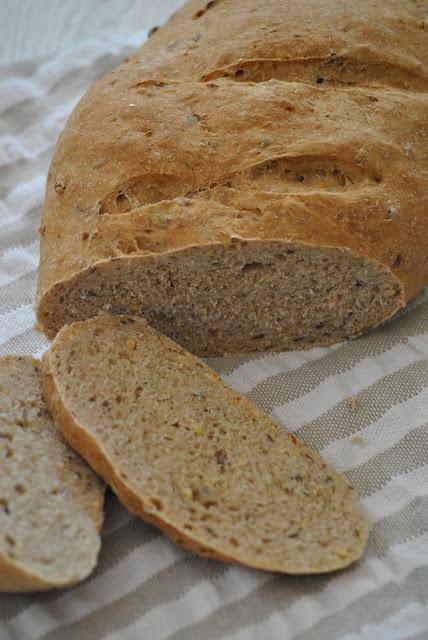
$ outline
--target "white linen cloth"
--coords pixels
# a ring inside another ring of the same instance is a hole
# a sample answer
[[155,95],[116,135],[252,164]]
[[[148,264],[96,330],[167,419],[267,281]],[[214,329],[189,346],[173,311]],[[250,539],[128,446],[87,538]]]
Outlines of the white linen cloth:
[[[395,640],[428,638],[428,339],[428,302],[423,295],[399,317],[361,339],[311,351],[239,356],[209,361],[229,384],[250,397],[344,472],[358,491],[370,522],[370,538],[363,559],[347,570],[330,575],[299,578],[275,575],[201,559],[174,546],[156,529],[129,515],[111,495],[107,500],[103,544],[98,567],[90,578],[71,590],[35,595],[0,595],[0,640],[63,640],[80,639],[137,640],[233,640]],[[120,36],[88,41],[45,60],[0,67],[0,353],[41,354],[49,342],[33,329],[39,244],[38,238],[46,175],[55,142],[73,106],[91,82],[111,68],[145,39],[145,32],[128,37]]]

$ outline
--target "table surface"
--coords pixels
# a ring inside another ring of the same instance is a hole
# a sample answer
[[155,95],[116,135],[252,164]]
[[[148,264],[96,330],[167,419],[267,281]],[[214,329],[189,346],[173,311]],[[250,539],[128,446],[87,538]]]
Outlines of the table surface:
[[0,0],[0,64],[31,59],[40,56],[46,56],[82,40],[105,33],[129,33],[151,27],[165,21],[172,12],[182,4],[184,0],[27,0]]

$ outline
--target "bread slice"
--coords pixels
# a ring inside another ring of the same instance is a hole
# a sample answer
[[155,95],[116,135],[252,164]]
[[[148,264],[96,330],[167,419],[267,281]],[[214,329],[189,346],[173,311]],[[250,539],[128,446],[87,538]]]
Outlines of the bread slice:
[[70,449],[50,418],[42,397],[40,363],[29,357],[8,356],[0,358],[0,592],[14,592],[35,591],[73,585],[87,576],[95,566],[100,545],[100,530],[103,516],[104,484],[75,452]]
[[68,441],[111,486],[121,501],[129,510],[161,528],[174,542],[205,556],[267,570],[296,574],[331,571],[348,565],[362,554],[367,534],[366,518],[358,506],[354,490],[315,452],[305,446],[248,400],[226,386],[216,374],[198,359],[152,328],[142,319],[120,316],[103,316],[65,326],[59,333],[43,359],[45,399],[59,427]]

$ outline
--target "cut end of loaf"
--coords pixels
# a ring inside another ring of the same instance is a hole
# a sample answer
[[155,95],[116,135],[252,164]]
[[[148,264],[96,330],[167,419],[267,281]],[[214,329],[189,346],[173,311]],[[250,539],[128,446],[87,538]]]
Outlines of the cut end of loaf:
[[356,336],[384,321],[404,305],[401,284],[389,270],[373,261],[344,250],[279,241],[248,241],[235,237],[229,244],[216,244],[189,248],[162,254],[124,256],[100,262],[48,290],[39,300],[38,319],[47,334],[53,337],[63,325],[100,314],[129,314],[143,317],[154,327],[197,355],[212,356],[228,353],[262,350],[302,349],[336,342]]

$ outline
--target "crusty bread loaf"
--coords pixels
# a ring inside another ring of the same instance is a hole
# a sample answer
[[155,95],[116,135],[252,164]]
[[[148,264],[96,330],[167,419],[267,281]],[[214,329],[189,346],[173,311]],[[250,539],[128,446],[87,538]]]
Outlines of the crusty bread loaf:
[[199,360],[149,326],[144,320],[121,316],[103,316],[66,326],[60,331],[44,358],[44,396],[58,426],[68,441],[110,485],[124,505],[133,512],[160,527],[173,541],[202,555],[263,569],[295,574],[331,571],[348,565],[362,554],[367,535],[366,518],[357,505],[355,491],[318,454],[305,446],[245,398],[228,388],[215,373]]
[[191,1],[132,57],[93,86],[74,111],[59,142],[49,174],[41,235],[41,260],[38,296],[38,321],[51,336],[65,323],[103,313],[140,315],[194,353],[205,355],[260,349],[302,348],[355,336],[393,315],[428,282],[428,222],[426,193],[428,153],[428,33],[424,2],[417,0],[335,0]]
[[41,379],[38,362],[28,357],[8,356],[0,359],[0,592],[15,592],[36,591],[72,585],[86,577],[94,568],[100,546],[100,530],[103,515],[104,485],[82,459],[70,449],[52,422],[42,398]]

